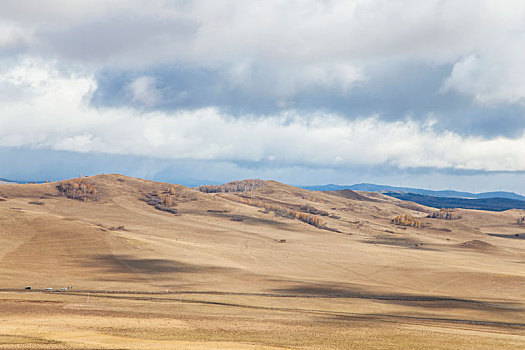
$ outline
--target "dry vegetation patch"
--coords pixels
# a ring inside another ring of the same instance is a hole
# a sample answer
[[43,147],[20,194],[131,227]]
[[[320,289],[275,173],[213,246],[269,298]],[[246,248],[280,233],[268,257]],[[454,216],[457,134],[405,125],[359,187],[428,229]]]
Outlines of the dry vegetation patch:
[[461,218],[461,215],[457,212],[455,210],[451,209],[442,208],[441,210],[435,211],[431,213],[426,217],[431,218],[433,218],[445,220],[456,220]]
[[97,224],[98,227],[100,227],[100,230],[105,231],[127,231],[124,225],[117,226],[106,226],[102,224]]
[[303,199],[314,202],[324,204],[328,203],[327,202],[326,200],[320,197],[316,196],[312,194],[302,194],[299,196]]

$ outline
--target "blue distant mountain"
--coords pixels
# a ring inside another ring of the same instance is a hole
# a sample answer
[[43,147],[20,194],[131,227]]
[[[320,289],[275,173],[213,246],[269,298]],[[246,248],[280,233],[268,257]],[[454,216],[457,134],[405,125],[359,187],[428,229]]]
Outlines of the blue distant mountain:
[[17,183],[17,182],[10,180],[2,178],[0,178],[0,184],[13,184]]
[[525,209],[525,201],[500,197],[484,198],[475,198],[441,197],[418,194],[403,192],[386,192],[383,194],[406,201],[414,202],[423,205],[440,209],[441,208],[457,208],[481,210],[496,211],[502,211],[512,209]]
[[357,191],[380,192],[386,192],[409,193],[437,197],[448,197],[474,199],[503,198],[517,200],[525,200],[525,197],[512,192],[501,191],[477,193],[463,192],[451,190],[443,190],[437,191],[406,187],[400,187],[381,185],[366,183],[360,183],[362,184],[348,185],[334,185],[334,184],[310,186],[300,186],[301,188],[309,190],[326,191],[338,191],[346,189]]

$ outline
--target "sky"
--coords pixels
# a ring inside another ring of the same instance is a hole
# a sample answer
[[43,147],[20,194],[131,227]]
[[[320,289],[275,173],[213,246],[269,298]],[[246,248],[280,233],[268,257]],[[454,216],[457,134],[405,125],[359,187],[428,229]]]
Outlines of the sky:
[[294,185],[373,183],[440,189],[453,189],[479,192],[497,190],[525,192],[525,2],[520,0],[337,0],[268,0],[262,1],[232,0],[134,0],[46,1],[45,7],[40,0],[0,1],[0,177],[24,181],[58,180],[83,174],[116,173],[189,185],[217,183],[246,178],[273,179]]

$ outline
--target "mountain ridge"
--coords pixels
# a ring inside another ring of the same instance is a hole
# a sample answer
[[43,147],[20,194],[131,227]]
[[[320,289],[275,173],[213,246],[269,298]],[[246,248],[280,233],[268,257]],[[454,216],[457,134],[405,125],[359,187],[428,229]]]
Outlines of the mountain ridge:
[[19,183],[8,179],[2,178],[0,178],[0,185],[5,184],[16,184]]
[[476,193],[451,190],[428,190],[417,188],[382,185],[367,183],[358,183],[360,184],[348,185],[338,185],[332,184],[322,185],[300,186],[299,187],[304,189],[316,191],[338,191],[346,189],[355,191],[378,192],[401,192],[440,197],[469,198],[474,199],[503,198],[517,200],[525,200],[525,196],[522,196],[513,192],[503,191],[495,191]]

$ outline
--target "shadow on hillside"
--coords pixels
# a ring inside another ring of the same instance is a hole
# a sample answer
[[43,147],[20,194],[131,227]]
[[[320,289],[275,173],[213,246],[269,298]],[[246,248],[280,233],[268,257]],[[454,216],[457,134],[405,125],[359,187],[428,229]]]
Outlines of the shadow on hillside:
[[249,225],[257,226],[261,225],[272,226],[279,229],[292,229],[296,227],[291,223],[282,222],[271,219],[276,215],[272,212],[268,213],[268,218],[259,218],[251,216],[239,214],[226,213],[213,211],[206,211],[208,212],[194,210],[192,211],[185,210],[184,214],[202,215],[207,217],[211,216],[231,220],[234,218],[241,218],[240,222]]
[[[214,216],[223,218],[231,220],[235,218],[240,218],[244,224],[253,225],[259,225],[278,226],[282,228],[293,226],[288,223],[279,222],[271,219],[256,218],[251,216],[234,214],[214,213],[213,212]],[[268,215],[274,216],[273,212]]]
[[[211,266],[198,265],[185,263],[174,260],[162,259],[149,259],[139,258],[129,255],[109,255],[94,255],[84,260],[83,264],[97,269],[106,274],[118,274],[123,275],[146,274],[151,277],[155,275],[179,273],[202,273],[217,272],[227,270],[226,268]],[[105,275],[106,278],[111,276]]]
[[413,239],[402,237],[398,237],[380,236],[375,238],[371,238],[367,240],[362,240],[363,243],[384,245],[414,249],[418,249],[430,251],[442,251],[436,248],[432,248],[421,242]]
[[394,321],[399,322],[435,322],[439,324],[447,324],[448,326],[465,324],[470,325],[477,325],[489,327],[500,327],[507,330],[512,329],[516,331],[522,331],[525,327],[525,323],[513,322],[507,322],[484,320],[480,319],[480,320],[464,318],[422,316],[416,315],[387,314],[377,313],[368,313],[370,314],[352,315],[335,315],[331,317],[331,319],[338,322],[343,321],[350,321],[352,322],[366,320],[376,322],[382,321],[385,322],[390,322]]
[[525,233],[507,234],[488,233],[486,234],[493,237],[512,239],[525,239]]
[[373,300],[378,302],[413,307],[429,309],[459,309],[478,310],[495,312],[522,313],[524,308],[515,307],[501,303],[491,303],[470,299],[446,297],[433,295],[412,294],[390,293],[367,291],[363,288],[359,286],[350,286],[346,288],[343,286],[326,286],[311,284],[302,284],[293,287],[280,289],[273,289],[272,292],[275,292],[299,297],[322,298],[349,298]]
[[382,201],[376,199],[364,196],[354,191],[347,189],[343,189],[345,190],[331,191],[325,193],[341,197],[348,199],[360,201],[375,202],[380,202]]

